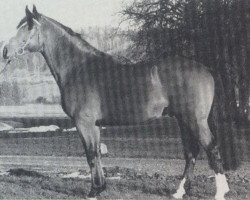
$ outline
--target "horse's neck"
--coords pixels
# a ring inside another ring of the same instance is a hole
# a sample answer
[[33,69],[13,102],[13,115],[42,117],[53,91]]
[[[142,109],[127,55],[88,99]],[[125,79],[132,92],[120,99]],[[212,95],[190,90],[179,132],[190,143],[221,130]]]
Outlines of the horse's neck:
[[[59,86],[60,87],[67,78],[71,75],[75,75],[74,72],[81,69],[78,68],[84,68],[86,60],[88,55],[94,55],[100,53],[96,49],[92,47],[86,42],[75,36],[72,36],[60,27],[54,26],[53,24],[49,24],[49,31],[46,31],[44,38],[46,38],[44,48],[42,53],[51,71]],[[74,78],[76,77],[71,77]]]

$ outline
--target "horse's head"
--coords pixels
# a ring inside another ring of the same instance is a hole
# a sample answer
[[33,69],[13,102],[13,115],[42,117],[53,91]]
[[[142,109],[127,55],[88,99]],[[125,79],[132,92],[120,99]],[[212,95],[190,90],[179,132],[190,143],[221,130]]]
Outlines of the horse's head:
[[37,11],[36,7],[34,5],[33,8],[33,12],[32,12],[26,7],[25,11],[26,15],[20,22],[18,26],[17,27],[17,32],[15,36],[13,37],[3,46],[2,51],[2,55],[7,64],[9,64],[13,59],[18,58],[18,57],[31,52],[37,52],[41,51],[43,46],[40,35],[41,30],[41,23],[39,22],[41,18],[41,16]]

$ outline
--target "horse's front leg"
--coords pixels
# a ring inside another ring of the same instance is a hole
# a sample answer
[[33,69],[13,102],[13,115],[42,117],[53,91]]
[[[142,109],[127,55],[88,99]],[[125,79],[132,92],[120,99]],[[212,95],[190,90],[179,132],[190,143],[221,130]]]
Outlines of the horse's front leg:
[[104,175],[101,163],[100,139],[100,133],[99,128],[95,126],[95,119],[86,115],[81,116],[75,120],[77,128],[79,132],[83,142],[87,159],[91,172],[91,190],[88,196],[90,198],[94,198],[99,194],[106,188],[106,184]]

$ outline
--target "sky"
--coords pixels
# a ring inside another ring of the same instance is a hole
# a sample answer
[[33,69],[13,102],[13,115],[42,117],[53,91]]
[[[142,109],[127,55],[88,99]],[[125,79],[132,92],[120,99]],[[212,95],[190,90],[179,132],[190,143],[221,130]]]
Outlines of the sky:
[[[74,30],[78,30],[91,26],[100,26],[102,27],[110,25],[118,28],[118,25],[121,20],[121,16],[118,14],[126,4],[132,2],[132,0],[0,0],[0,41],[7,40],[16,33],[16,27],[19,22],[25,15],[25,6],[28,5],[31,11],[34,3],[36,5],[38,12],[43,14],[58,21]],[[126,23],[123,23],[122,27],[126,27]]]

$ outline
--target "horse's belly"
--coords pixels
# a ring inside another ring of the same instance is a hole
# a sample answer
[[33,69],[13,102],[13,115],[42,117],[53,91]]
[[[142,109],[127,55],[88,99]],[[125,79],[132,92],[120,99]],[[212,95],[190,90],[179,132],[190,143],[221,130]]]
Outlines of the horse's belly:
[[132,96],[122,96],[121,98],[111,99],[107,100],[105,104],[102,105],[102,119],[99,121],[102,121],[103,125],[129,125],[140,124],[152,118],[157,118],[161,117],[163,112],[164,108],[168,106],[168,101],[161,95],[155,93],[151,93],[147,96],[135,94],[132,98]]
[[139,101],[141,100],[136,101],[126,102],[126,100],[118,104],[112,103],[112,99],[106,106],[102,107],[102,118],[101,120],[104,125],[127,125],[138,124],[142,121],[144,121],[148,118],[147,113],[146,105],[142,102]]

